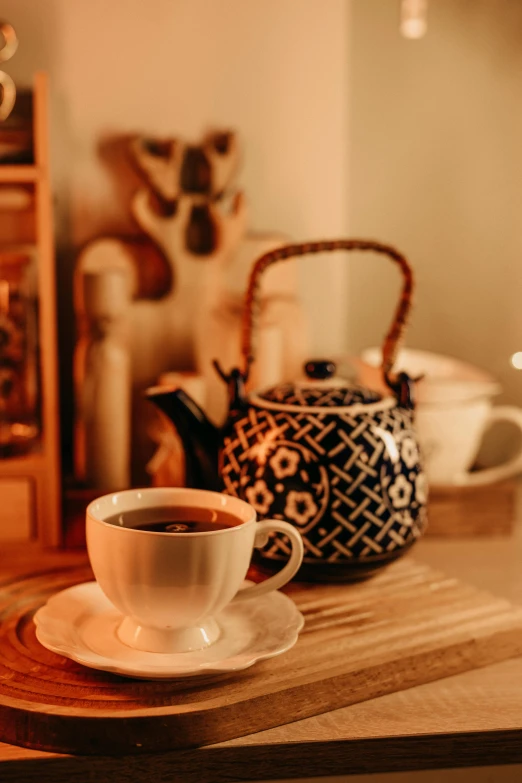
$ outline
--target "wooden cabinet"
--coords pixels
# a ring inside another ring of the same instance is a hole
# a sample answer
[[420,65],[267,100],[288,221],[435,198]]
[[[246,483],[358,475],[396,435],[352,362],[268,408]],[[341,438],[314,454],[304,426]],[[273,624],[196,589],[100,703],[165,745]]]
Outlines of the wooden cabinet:
[[25,255],[33,266],[35,309],[34,325],[36,333],[35,385],[36,413],[38,421],[37,433],[29,448],[14,456],[4,450],[0,459],[0,541],[8,539],[36,539],[45,546],[58,546],[62,541],[58,394],[54,239],[48,145],[48,88],[46,74],[35,74],[32,92],[32,163],[0,163],[0,254]]

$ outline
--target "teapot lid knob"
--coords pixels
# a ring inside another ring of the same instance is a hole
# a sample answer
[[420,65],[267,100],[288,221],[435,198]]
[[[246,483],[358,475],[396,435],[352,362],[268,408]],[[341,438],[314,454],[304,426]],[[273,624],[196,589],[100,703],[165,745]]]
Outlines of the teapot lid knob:
[[308,378],[312,379],[323,380],[328,379],[335,375],[337,368],[335,362],[328,360],[309,360],[304,366],[304,370]]

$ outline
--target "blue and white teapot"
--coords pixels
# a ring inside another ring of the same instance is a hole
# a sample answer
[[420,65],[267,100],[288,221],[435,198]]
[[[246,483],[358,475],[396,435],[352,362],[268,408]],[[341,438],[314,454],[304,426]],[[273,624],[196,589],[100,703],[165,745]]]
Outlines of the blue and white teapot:
[[[243,366],[226,374],[216,365],[217,370],[229,388],[229,413],[225,424],[217,429],[183,389],[158,387],[147,390],[147,396],[172,420],[182,439],[185,453],[187,486],[223,491],[250,502],[261,518],[284,519],[296,526],[303,538],[306,553],[298,578],[326,581],[347,581],[364,577],[403,554],[423,533],[426,523],[427,487],[413,422],[412,380],[403,373],[396,375],[391,370],[410,307],[413,274],[405,258],[392,247],[365,240],[335,240],[286,245],[261,256],[252,270],[245,301],[242,348]],[[340,250],[372,251],[386,255],[398,264],[403,276],[402,295],[389,332],[384,342],[382,372],[391,395],[387,396],[335,377],[335,364],[329,361],[309,361],[305,367],[305,379],[246,395],[245,385],[254,355],[252,336],[261,274],[273,263],[294,256]],[[277,537],[261,550],[259,565],[269,569],[288,557],[284,539]]]

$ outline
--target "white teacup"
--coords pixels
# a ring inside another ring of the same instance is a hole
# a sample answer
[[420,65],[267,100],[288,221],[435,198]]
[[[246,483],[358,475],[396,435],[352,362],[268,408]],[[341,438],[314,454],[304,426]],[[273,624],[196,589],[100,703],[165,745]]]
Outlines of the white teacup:
[[[415,349],[401,349],[398,353],[394,366],[394,372],[405,371],[413,378],[420,378],[416,385],[415,398],[418,404],[467,400],[481,396],[492,396],[501,392],[500,384],[491,374],[469,363],[446,355]],[[367,348],[361,355],[350,360],[356,370],[358,379],[361,384],[385,393],[391,392],[384,382],[381,371],[382,353],[380,348]]]
[[[219,639],[220,631],[216,615],[231,602],[250,600],[284,585],[295,575],[303,559],[303,544],[299,532],[288,523],[277,520],[256,521],[256,512],[247,502],[216,492],[175,488],[146,488],[126,490],[103,496],[89,504],[86,514],[87,549],[95,578],[107,597],[124,616],[118,630],[119,639],[132,648],[158,653],[177,653],[205,648]],[[234,526],[202,532],[153,532],[125,526],[125,511],[179,506],[228,512],[238,521]],[[242,588],[254,548],[265,546],[270,532],[280,532],[289,538],[292,547],[290,558],[281,571],[260,583]],[[105,521],[122,513],[123,525]]]
[[522,472],[522,447],[514,457],[498,465],[481,469],[471,470],[486,431],[494,422],[507,421],[513,424],[522,432],[522,409],[512,406],[492,406],[492,396],[483,395],[456,402],[419,404],[416,409],[415,422],[429,483],[433,486],[451,485],[456,486],[473,486],[489,484],[514,476]]
[[[522,447],[514,457],[499,465],[478,470],[471,470],[485,433],[492,424],[499,421],[509,421],[522,432],[522,408],[505,405],[493,407],[493,399],[501,390],[500,384],[487,372],[470,364],[451,357],[426,351],[404,349],[400,350],[393,370],[405,371],[414,378],[423,376],[416,385],[416,401],[415,424],[429,482],[433,486],[451,485],[466,486],[490,484],[522,473]],[[389,393],[380,372],[381,352],[377,347],[366,350],[351,363],[356,367],[358,382],[384,393]]]

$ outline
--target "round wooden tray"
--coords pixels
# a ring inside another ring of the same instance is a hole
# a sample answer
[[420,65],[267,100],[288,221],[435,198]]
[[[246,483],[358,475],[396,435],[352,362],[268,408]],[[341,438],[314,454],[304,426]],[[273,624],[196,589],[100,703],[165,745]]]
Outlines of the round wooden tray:
[[[70,586],[94,578],[88,567],[75,567],[36,573],[0,582],[0,741],[48,751],[83,754],[117,755],[141,751],[156,752],[213,741],[216,729],[207,718],[204,725],[198,719],[198,713],[189,709],[192,714],[189,728],[178,719],[192,702],[205,702],[208,683],[183,680],[148,681],[131,679],[87,668],[44,648],[36,638],[33,614],[52,595]],[[193,729],[199,734],[197,743],[190,737]],[[228,684],[233,675],[225,679]]]

